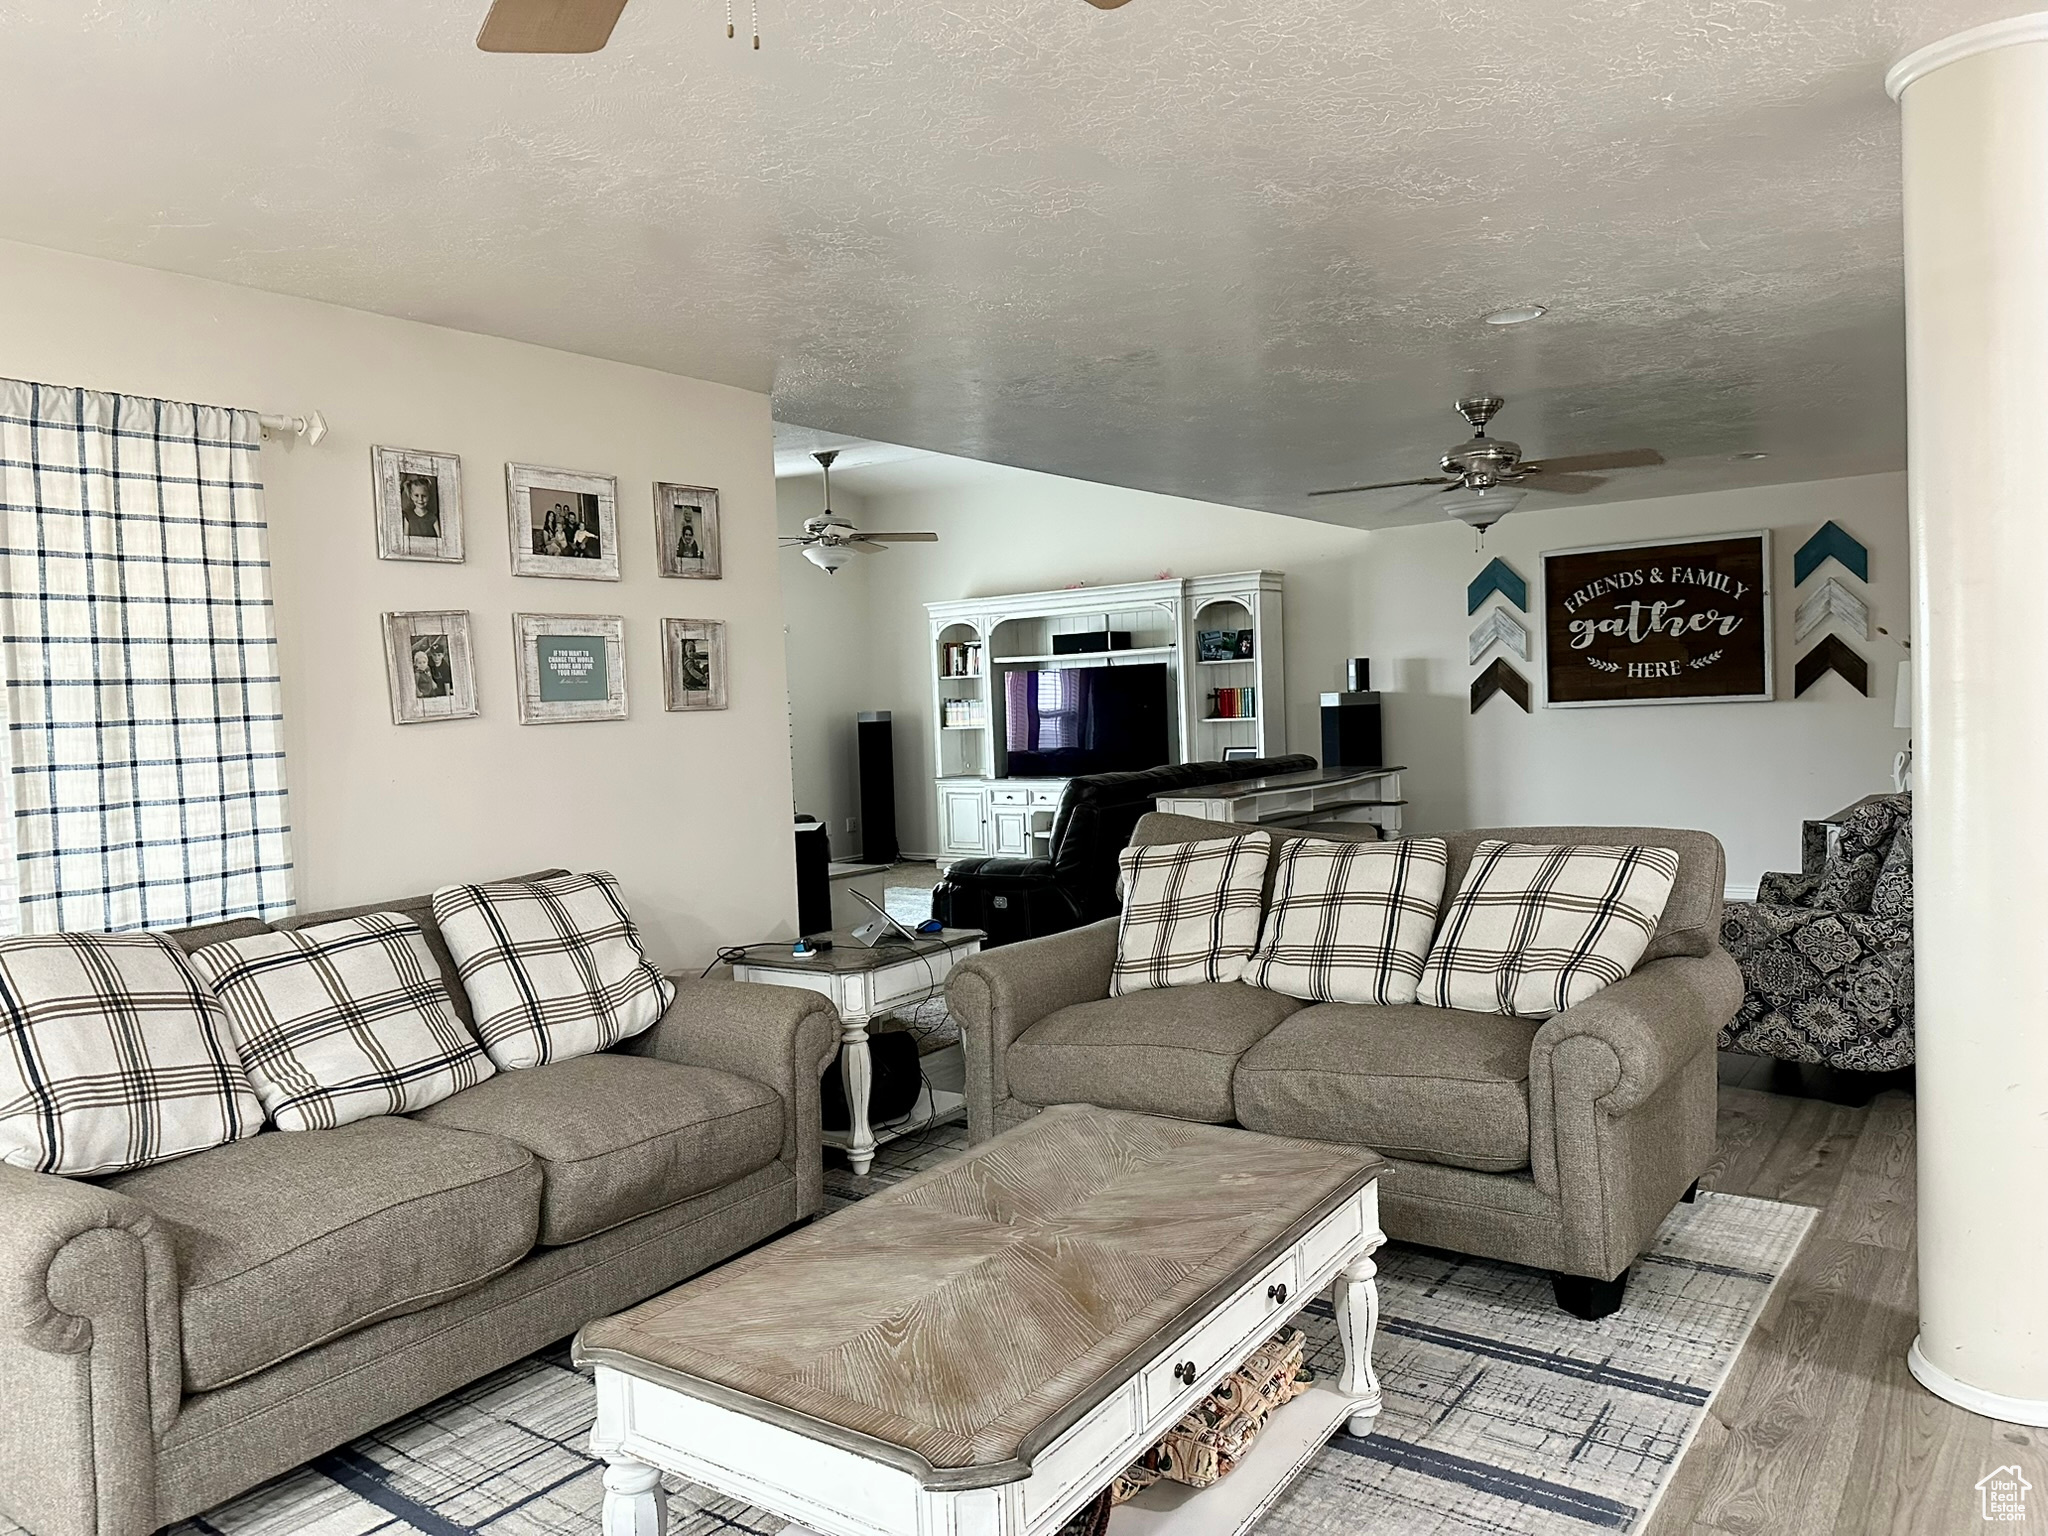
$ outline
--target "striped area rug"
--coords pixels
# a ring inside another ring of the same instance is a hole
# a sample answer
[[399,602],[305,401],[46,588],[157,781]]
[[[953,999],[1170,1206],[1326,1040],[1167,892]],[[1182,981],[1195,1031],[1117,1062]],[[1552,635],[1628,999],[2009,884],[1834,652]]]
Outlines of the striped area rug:
[[[1510,1266],[1393,1245],[1382,1252],[1382,1322],[1375,1358],[1387,1404],[1372,1435],[1358,1440],[1340,1432],[1258,1527],[1260,1536],[1444,1536],[1478,1532],[1555,1536],[1641,1529],[1816,1213],[1803,1206],[1711,1194],[1675,1211],[1634,1273],[1623,1310],[1599,1323],[1581,1323],[1557,1310],[1544,1275]],[[595,1394],[560,1349],[524,1361],[172,1531],[178,1536],[598,1536],[602,1467],[586,1451]],[[679,1536],[773,1536],[782,1521],[695,1487],[671,1482],[671,1530]],[[828,1181],[839,1205],[958,1151],[965,1133],[943,1126],[924,1138],[885,1148],[872,1178],[857,1181],[841,1170]],[[1328,1302],[1316,1301],[1303,1319],[1318,1370],[1335,1376],[1338,1344]]]

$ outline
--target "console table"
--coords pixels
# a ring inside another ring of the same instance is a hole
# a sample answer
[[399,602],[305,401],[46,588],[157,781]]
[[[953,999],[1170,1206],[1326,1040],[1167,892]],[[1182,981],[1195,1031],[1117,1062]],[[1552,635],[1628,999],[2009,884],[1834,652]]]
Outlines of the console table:
[[811,990],[831,999],[841,1018],[841,1065],[849,1103],[849,1131],[823,1131],[824,1143],[847,1151],[856,1176],[868,1173],[878,1145],[965,1108],[964,1094],[940,1089],[924,1090],[910,1116],[892,1126],[873,1127],[868,1118],[872,1080],[868,1025],[892,1006],[942,991],[949,970],[978,953],[985,935],[979,929],[951,929],[917,942],[867,948],[842,931],[829,935],[833,948],[810,959],[797,959],[786,952],[734,963],[735,980]]
[[1220,784],[1158,797],[1155,808],[1161,812],[1217,821],[1296,828],[1313,822],[1353,822],[1373,824],[1386,837],[1399,837],[1402,827],[1401,766],[1368,769],[1333,768]]

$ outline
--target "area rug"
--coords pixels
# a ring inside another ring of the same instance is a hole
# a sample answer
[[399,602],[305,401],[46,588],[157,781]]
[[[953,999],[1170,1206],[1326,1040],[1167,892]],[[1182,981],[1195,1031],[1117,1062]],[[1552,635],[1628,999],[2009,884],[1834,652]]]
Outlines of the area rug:
[[[1382,1320],[1375,1358],[1387,1402],[1373,1434],[1360,1440],[1340,1432],[1258,1527],[1260,1536],[1434,1536],[1497,1531],[1542,1536],[1641,1529],[1816,1213],[1805,1206],[1711,1194],[1676,1209],[1635,1271],[1621,1312],[1593,1324],[1560,1313],[1541,1273],[1392,1244],[1381,1254]],[[603,1467],[586,1450],[595,1407],[592,1386],[559,1348],[524,1361],[174,1530],[177,1536],[485,1536],[597,1536]],[[844,1204],[959,1151],[965,1133],[950,1125],[885,1146],[869,1179],[836,1170],[827,1178],[833,1205]],[[671,1530],[681,1536],[773,1536],[783,1521],[690,1485],[670,1482]],[[1316,1301],[1304,1318],[1317,1368],[1334,1377],[1339,1351],[1328,1303]]]

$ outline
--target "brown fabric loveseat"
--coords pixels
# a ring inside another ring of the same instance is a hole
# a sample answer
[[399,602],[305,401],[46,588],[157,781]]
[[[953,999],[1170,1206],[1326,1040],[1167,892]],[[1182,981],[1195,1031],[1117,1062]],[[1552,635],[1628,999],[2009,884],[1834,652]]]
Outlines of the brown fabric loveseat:
[[[1716,1037],[1742,1000],[1741,972],[1717,944],[1725,861],[1719,841],[1704,832],[1652,828],[1551,826],[1450,833],[1446,906],[1479,842],[1647,844],[1676,850],[1680,869],[1657,933],[1633,975],[1547,1021],[1421,1007],[1312,1004],[1233,982],[1108,996],[1117,919],[984,954],[952,973],[948,1002],[964,1028],[970,1134],[980,1141],[1052,1104],[1076,1101],[1374,1148],[1393,1162],[1381,1194],[1382,1224],[1394,1239],[1532,1266],[1552,1272],[1561,1306],[1588,1317],[1619,1307],[1628,1270],[1677,1200],[1686,1198],[1715,1151]],[[1246,828],[1153,813],[1137,824],[1133,844],[1164,844],[1241,834]]]
[[[611,1052],[498,1075],[409,1117],[378,1117],[331,1130],[275,1132],[101,1181],[72,1180],[0,1164],[0,1510],[38,1536],[139,1536],[198,1512],[734,1255],[823,1207],[818,1080],[839,1036],[831,1004],[812,992],[677,977],[677,999],[655,1027]],[[425,897],[281,919],[276,928],[307,927],[359,912],[400,910],[422,924],[458,1017],[471,1024],[467,1002]],[[241,920],[172,935],[188,949],[266,929]]]

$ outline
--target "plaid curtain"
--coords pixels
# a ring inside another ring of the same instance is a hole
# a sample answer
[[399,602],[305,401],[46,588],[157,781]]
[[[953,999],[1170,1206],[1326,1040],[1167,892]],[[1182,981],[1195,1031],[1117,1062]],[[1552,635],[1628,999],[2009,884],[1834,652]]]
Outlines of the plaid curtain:
[[0,858],[0,930],[26,933],[171,927],[234,916],[286,914],[293,903],[279,677],[258,459],[260,426],[249,412],[0,380],[0,668],[4,668],[7,812]]

